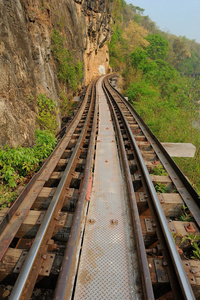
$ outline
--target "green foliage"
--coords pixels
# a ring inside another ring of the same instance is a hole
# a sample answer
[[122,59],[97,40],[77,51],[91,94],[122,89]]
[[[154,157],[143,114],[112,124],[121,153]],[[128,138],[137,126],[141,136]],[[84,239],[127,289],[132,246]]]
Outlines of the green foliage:
[[57,106],[52,99],[45,97],[47,96],[43,94],[39,94],[37,98],[37,102],[38,112],[37,121],[41,129],[48,130],[53,133],[56,133],[56,128],[57,130],[58,125],[56,121],[56,116],[58,113],[58,108]]
[[69,118],[72,114],[74,109],[77,104],[77,103],[73,101],[69,101],[68,97],[67,99],[67,94],[62,90],[60,90],[60,104],[61,112],[62,116],[69,116]]
[[125,53],[129,54],[129,53],[133,51],[139,47],[144,48],[148,46],[149,44],[149,42],[144,38],[148,35],[148,31],[143,28],[136,23],[136,22],[132,20],[130,21],[129,21],[128,25],[124,31],[122,36],[126,44]]
[[[139,7],[131,5],[133,4],[127,5],[124,0],[112,0],[111,3],[112,18],[113,22],[112,27],[113,33],[109,44],[110,64],[114,71],[118,71],[123,69],[129,61],[129,56],[130,50],[129,48],[133,49],[136,45],[140,45],[141,41],[145,44],[149,44],[145,39],[141,38],[149,33],[145,29],[135,24],[134,20],[134,16],[140,16],[145,10]],[[136,26],[138,30],[134,30]],[[125,32],[125,36],[121,35]],[[133,34],[136,33],[137,37]],[[128,41],[131,40],[131,43]],[[132,39],[132,35],[134,36]]]
[[191,215],[191,213],[190,213],[188,208],[183,203],[183,212],[180,217],[180,221],[186,221],[191,222],[189,221],[194,221],[194,219]]
[[64,17],[61,17],[57,23],[58,26],[61,30],[63,28],[64,24]]
[[127,95],[129,99],[133,102],[134,101],[140,101],[141,99],[148,98],[153,98],[158,97],[159,94],[156,88],[154,88],[144,80],[138,80],[140,81],[135,81],[130,84],[128,89],[127,90]]
[[194,242],[193,243],[192,245],[194,249],[193,252],[193,256],[190,257],[194,259],[200,260],[200,248],[198,243]]
[[152,174],[155,175],[163,176],[167,176],[168,175],[164,168],[160,165],[161,166],[158,166],[154,167]]
[[[148,56],[152,59],[160,59],[165,60],[169,63],[177,70],[183,74],[190,76],[197,77],[200,73],[200,44],[196,43],[194,40],[190,40],[185,37],[178,37],[174,35],[169,34],[159,30],[155,23],[147,16],[143,15],[144,9],[138,7],[131,4],[125,5],[123,0],[123,6],[120,0],[112,0],[111,3],[112,16],[114,21],[114,28],[117,24],[124,32],[130,20],[133,20],[139,24],[143,30],[148,30],[149,34],[147,39],[150,43],[148,51]],[[135,39],[133,38],[131,43],[127,46],[132,46],[132,42],[135,43]],[[121,49],[121,44],[118,44],[118,49],[119,53]],[[115,63],[118,67],[119,60],[118,64],[115,58]],[[110,56],[112,62],[112,53]]]
[[[200,192],[200,137],[199,130],[193,126],[196,122],[198,124],[199,115],[195,112],[200,109],[195,106],[194,101],[200,100],[200,78],[196,76],[200,74],[200,45],[183,37],[177,37],[160,31],[148,16],[143,16],[143,11],[139,8],[133,5],[123,5],[123,10],[119,0],[113,0],[112,4],[115,12],[113,30],[114,31],[109,48],[111,65],[114,71],[121,72],[124,82],[125,95],[128,96],[129,100],[159,140],[165,142],[189,142],[194,144],[197,148],[196,154],[195,158],[175,158],[182,170],[190,179],[194,187]],[[149,34],[145,39],[150,43],[147,47],[142,44],[137,45],[138,38],[138,34],[143,32],[147,30]],[[135,26],[132,20],[136,22],[141,26]],[[183,76],[185,74],[191,78]]]
[[166,193],[168,190],[166,186],[162,183],[158,183],[155,185],[155,189],[157,193]]
[[23,181],[23,177],[30,175],[34,172],[38,170],[39,166],[43,159],[48,157],[56,144],[56,139],[52,133],[48,131],[37,130],[35,134],[36,138],[36,145],[32,148],[26,148],[20,146],[16,148],[5,147],[2,149],[0,149],[0,174],[2,182],[1,183],[6,187],[11,188],[15,188],[19,182]]
[[193,158],[173,158],[175,161],[179,166],[184,174],[190,179],[191,183],[198,193],[200,194],[200,155],[200,146],[198,146],[196,152],[195,157]]
[[188,241],[192,247],[193,248],[192,253],[193,255],[190,257],[197,260],[200,260],[200,248],[199,246],[200,236],[191,234],[189,235],[187,235],[183,237],[181,243],[185,243],[183,242]]
[[136,77],[135,81],[130,83],[127,91],[127,95],[130,101],[134,104],[137,111],[145,120],[157,137],[163,141],[176,142],[190,142],[197,138],[197,131],[193,126],[192,119],[195,120],[195,106],[191,100],[199,97],[193,92],[194,88],[198,91],[199,86],[194,80],[190,80],[186,78],[182,78],[178,72],[168,63],[162,59],[152,60],[148,57],[146,49],[137,48],[130,56],[131,64],[135,71]]
[[200,236],[192,234],[188,234],[190,235],[183,236],[181,242],[181,243],[185,243],[183,242],[188,241],[192,244],[195,242],[196,242],[200,241]]
[[123,33],[122,29],[117,23],[115,27],[114,27],[112,36],[111,40],[109,44],[110,61],[110,65],[117,70],[119,70],[120,69],[121,61],[124,60],[123,55],[123,53],[119,50],[119,46],[121,49],[121,45],[125,45],[123,44],[125,43],[122,37],[122,33]]
[[130,60],[133,68],[137,69],[135,70],[140,70],[144,71],[146,67],[146,65],[148,65],[150,61],[149,60],[145,51],[140,47],[136,48],[130,55]]
[[128,4],[128,6],[132,11],[136,13],[141,13],[142,15],[144,11],[145,10],[137,6],[135,6],[132,4]]
[[75,91],[77,90],[78,86],[78,84],[81,80],[83,76],[83,66],[82,62],[75,60],[73,53],[68,50],[64,45],[66,42],[65,38],[55,29],[53,29],[52,38],[52,48],[53,54],[57,62],[58,66],[58,76],[62,82]]
[[168,41],[163,37],[159,34],[149,34],[147,38],[146,36],[146,40],[150,43],[147,48],[146,50],[149,57],[154,60],[158,59],[162,59],[162,60],[166,59],[168,53],[169,45]]
[[160,90],[161,93],[166,95],[168,93],[177,91],[177,85],[175,81],[179,80],[180,76],[178,72],[168,63],[161,59],[151,60],[148,56],[147,48],[147,49],[144,50],[140,48],[138,48],[133,52],[130,55],[130,60],[133,68],[138,71],[142,72],[143,78],[144,78],[143,82],[147,82],[153,86],[155,86],[153,87],[159,86]]
[[17,190],[13,191],[7,186],[0,185],[0,209],[3,209],[7,207],[10,207],[12,203],[13,203],[19,194],[19,192]]
[[172,93],[174,93],[178,90],[178,86],[176,82],[177,81],[181,78],[180,77],[177,71],[165,61],[160,59],[158,59],[153,62],[157,65],[156,66],[154,69],[154,72],[150,72],[147,77],[147,79],[151,80],[154,86],[158,86],[160,87],[160,91],[162,96],[169,95]]
[[[36,142],[36,143],[34,147],[32,148],[34,152],[34,156],[39,160],[39,163],[43,161],[43,159],[47,158],[51,153],[55,147],[57,142],[57,140],[52,132],[51,132],[47,130],[38,130],[35,132]],[[36,170],[38,167],[37,165]],[[25,149],[27,149],[26,147]]]
[[109,0],[109,2],[113,3],[111,4],[112,6],[112,16],[114,19],[115,20],[120,20],[121,22],[122,18],[122,14],[121,16],[122,11],[122,7],[124,4],[124,0],[120,1],[122,0]]

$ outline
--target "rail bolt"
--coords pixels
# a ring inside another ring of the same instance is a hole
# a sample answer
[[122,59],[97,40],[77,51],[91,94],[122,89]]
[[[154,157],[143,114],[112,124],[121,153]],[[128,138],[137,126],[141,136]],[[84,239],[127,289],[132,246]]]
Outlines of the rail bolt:
[[196,231],[194,227],[190,222],[187,226],[185,226],[186,231],[190,233],[191,232],[195,232]]
[[111,219],[110,222],[111,225],[118,225],[118,220],[116,219]]
[[55,241],[51,239],[47,242],[48,247],[48,251],[53,251],[57,249],[57,244],[53,242]]
[[95,223],[95,219],[90,219],[88,220],[90,224],[94,224]]

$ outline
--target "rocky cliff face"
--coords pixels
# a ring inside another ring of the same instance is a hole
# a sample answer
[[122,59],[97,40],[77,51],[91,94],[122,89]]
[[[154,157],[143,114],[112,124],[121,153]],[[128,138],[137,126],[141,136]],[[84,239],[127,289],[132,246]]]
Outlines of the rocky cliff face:
[[0,146],[7,144],[12,146],[23,145],[32,145],[36,126],[37,108],[35,99],[39,93],[43,93],[58,102],[59,94],[59,84],[57,76],[56,65],[51,52],[51,39],[52,29],[60,27],[63,35],[67,42],[67,48],[71,51],[73,51],[76,58],[84,62],[84,84],[88,84],[91,79],[103,72],[108,72],[109,68],[109,60],[107,47],[105,42],[110,39],[110,15],[107,0],[0,0],[0,68],[1,72],[0,91]]
[[85,26],[87,30],[85,37],[85,49],[84,54],[85,70],[86,84],[93,78],[97,76],[101,73],[109,73],[109,61],[108,48],[105,42],[109,40],[110,36],[110,29],[109,25],[110,21],[110,16],[107,3],[103,0],[95,1],[90,0],[83,3],[83,10],[85,17]]

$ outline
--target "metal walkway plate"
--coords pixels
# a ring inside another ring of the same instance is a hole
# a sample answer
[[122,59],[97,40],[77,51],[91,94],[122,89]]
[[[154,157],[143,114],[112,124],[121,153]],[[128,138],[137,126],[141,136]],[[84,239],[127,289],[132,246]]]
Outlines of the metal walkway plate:
[[98,81],[97,95],[99,102],[99,131],[98,133],[93,187],[87,220],[76,286],[74,299],[78,300],[97,299],[141,299],[140,288],[137,284],[139,282],[138,265],[137,257],[135,253],[135,246],[131,229],[131,221],[127,205],[127,196],[124,188],[124,184],[119,162],[114,131],[108,106],[101,85],[102,79]]

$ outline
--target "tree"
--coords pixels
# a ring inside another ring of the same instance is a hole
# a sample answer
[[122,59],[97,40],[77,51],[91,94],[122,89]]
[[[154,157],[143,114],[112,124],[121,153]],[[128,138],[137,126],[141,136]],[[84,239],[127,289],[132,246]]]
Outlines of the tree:
[[127,27],[122,35],[123,38],[126,42],[128,46],[128,49],[129,53],[135,50],[139,46],[144,48],[148,46],[149,44],[149,42],[144,38],[148,35],[148,31],[142,27],[132,20],[129,22]]
[[141,8],[137,6],[135,6],[132,4],[128,4],[128,7],[132,9],[131,10],[135,12],[136,13],[143,15],[143,14],[145,10],[146,9]]
[[180,69],[182,64],[187,57],[191,57],[191,55],[189,51],[187,49],[184,40],[179,39],[181,38],[176,38],[173,43],[172,45],[174,54],[174,65],[176,69],[183,72],[184,71]]
[[147,55],[145,51],[139,47],[135,49],[135,51],[130,54],[131,61],[132,67],[135,67],[133,68],[138,69],[141,63],[143,64],[147,64],[148,63],[148,59]]
[[147,38],[146,36],[146,40],[150,43],[149,44],[146,50],[147,51],[147,55],[152,59],[161,59],[165,60],[168,53],[169,48],[169,44],[167,40],[165,38],[158,34],[149,34]]

